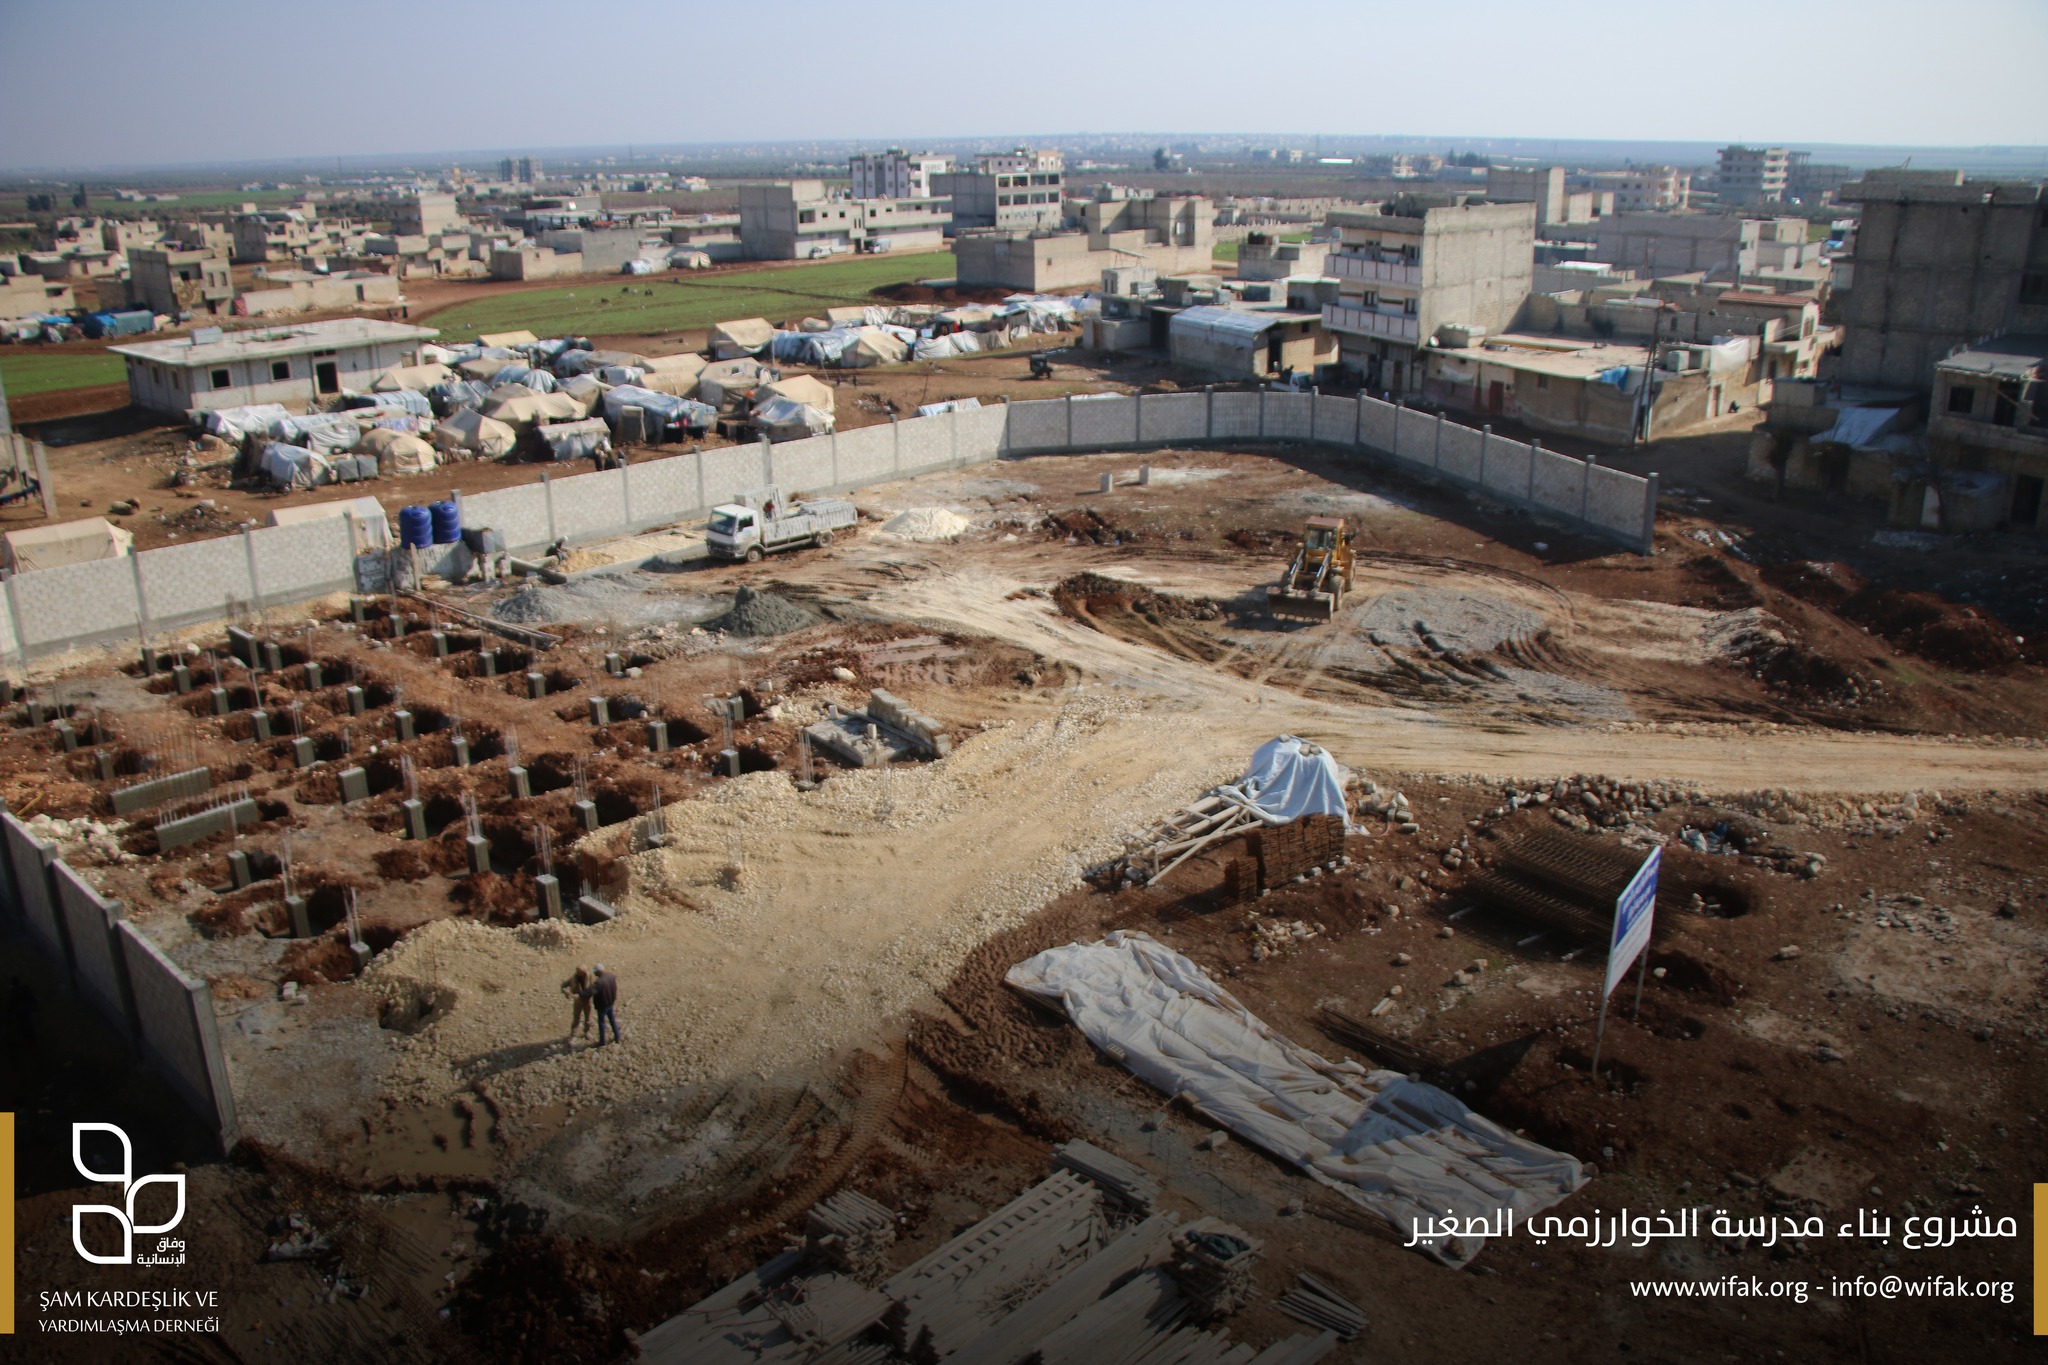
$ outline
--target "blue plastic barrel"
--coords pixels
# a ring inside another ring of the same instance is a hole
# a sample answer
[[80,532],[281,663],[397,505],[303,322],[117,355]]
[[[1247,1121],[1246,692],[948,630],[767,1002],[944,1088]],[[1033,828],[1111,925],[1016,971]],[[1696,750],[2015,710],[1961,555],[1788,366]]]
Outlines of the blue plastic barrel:
[[451,499],[430,504],[428,510],[431,515],[431,531],[433,544],[451,544],[461,539],[460,515],[458,505]]
[[432,517],[426,506],[404,506],[397,517],[401,547],[412,548],[425,548],[433,544]]

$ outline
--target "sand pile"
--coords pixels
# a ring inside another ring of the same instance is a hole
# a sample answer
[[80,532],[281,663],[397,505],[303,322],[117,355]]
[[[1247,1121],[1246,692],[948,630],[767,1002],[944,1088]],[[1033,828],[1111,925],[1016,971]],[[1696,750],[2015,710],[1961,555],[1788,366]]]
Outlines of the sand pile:
[[660,596],[654,590],[661,586],[660,580],[636,574],[599,574],[576,579],[564,585],[527,584],[491,608],[491,615],[498,620],[518,624],[542,625],[578,621],[611,621],[625,623],[666,619],[674,614],[674,599]]
[[906,510],[884,524],[880,530],[914,541],[925,542],[950,541],[972,527],[971,519],[943,507],[919,507]]
[[818,623],[823,618],[810,608],[782,597],[743,585],[737,589],[730,610],[701,623],[705,628],[743,636],[770,636],[790,633]]

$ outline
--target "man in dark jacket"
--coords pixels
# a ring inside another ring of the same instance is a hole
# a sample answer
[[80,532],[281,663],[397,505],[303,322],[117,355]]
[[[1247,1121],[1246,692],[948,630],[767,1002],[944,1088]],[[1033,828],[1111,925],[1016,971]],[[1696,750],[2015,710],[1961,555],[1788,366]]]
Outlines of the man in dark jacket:
[[597,1046],[604,1046],[606,1026],[609,1022],[613,1043],[622,1041],[615,1013],[618,994],[618,985],[615,975],[600,963],[595,966],[592,981],[587,991],[597,1017]]

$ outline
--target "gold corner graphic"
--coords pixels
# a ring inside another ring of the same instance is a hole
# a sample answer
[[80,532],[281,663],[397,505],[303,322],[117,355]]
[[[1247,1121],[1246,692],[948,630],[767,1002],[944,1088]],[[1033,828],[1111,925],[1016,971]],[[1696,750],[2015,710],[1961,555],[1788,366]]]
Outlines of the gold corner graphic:
[[[0,1112],[0,1335],[12,1334],[16,1331],[15,1254],[15,1115],[10,1112]],[[2037,1187],[2037,1205],[2040,1198],[2041,1187]]]
[[2048,1183],[2038,1183],[2033,1186],[2033,1331],[2036,1336],[2048,1336]]

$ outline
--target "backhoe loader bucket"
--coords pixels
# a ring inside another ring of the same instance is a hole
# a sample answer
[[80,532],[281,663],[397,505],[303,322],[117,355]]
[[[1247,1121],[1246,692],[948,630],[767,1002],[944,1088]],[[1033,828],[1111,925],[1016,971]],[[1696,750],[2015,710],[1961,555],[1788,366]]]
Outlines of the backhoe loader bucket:
[[1342,608],[1342,590],[1341,585],[1334,591],[1317,591],[1299,592],[1280,587],[1267,587],[1267,607],[1269,615],[1280,618],[1305,620],[1319,623],[1331,621]]

